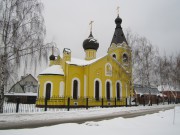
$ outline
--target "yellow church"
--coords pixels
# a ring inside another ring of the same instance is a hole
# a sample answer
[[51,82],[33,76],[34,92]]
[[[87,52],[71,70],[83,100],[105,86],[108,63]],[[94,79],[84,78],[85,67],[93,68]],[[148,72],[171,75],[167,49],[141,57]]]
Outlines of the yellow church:
[[122,20],[118,15],[115,21],[116,26],[114,34],[110,45],[107,49],[107,54],[99,58],[95,58],[99,47],[99,42],[93,37],[92,30],[92,21],[91,24],[91,28],[89,37],[83,41],[83,46],[85,53],[85,59],[82,60],[71,57],[71,50],[65,47],[63,51],[63,56],[56,56],[52,53],[50,57],[50,64],[48,68],[41,72],[38,76],[39,88],[39,92],[36,104],[36,106],[43,107],[45,104],[45,98],[49,107],[64,107],[68,104],[67,100],[69,97],[69,102],[70,106],[82,107],[87,105],[87,98],[88,100],[88,106],[100,106],[103,104],[104,106],[125,105],[125,100],[130,99],[132,88],[132,66],[131,49],[127,42],[121,26]]

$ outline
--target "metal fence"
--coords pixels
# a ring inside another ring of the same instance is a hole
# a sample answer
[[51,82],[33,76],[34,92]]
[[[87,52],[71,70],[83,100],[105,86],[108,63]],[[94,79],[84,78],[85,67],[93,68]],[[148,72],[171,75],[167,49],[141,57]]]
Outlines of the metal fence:
[[[68,111],[72,109],[85,109],[99,107],[103,108],[104,107],[115,107],[128,106],[132,106],[131,101],[131,99],[123,97],[119,99],[113,98],[108,99],[106,98],[101,98],[97,99],[93,98],[82,98],[74,99],[71,97],[52,97],[49,99],[47,99],[43,97],[37,99],[36,104],[24,104],[24,102],[20,100],[23,100],[19,98],[17,98],[15,102],[4,102],[3,111],[3,113],[32,113],[36,112],[53,111]],[[134,100],[134,104],[132,105],[137,105],[136,100]],[[145,106],[145,101],[144,104]],[[158,102],[157,105],[159,104]],[[169,105],[169,102],[168,103]]]
[[123,98],[119,99],[113,98],[109,99],[101,98],[97,99],[93,98],[82,98],[74,99],[70,97],[52,97],[49,99],[47,99],[43,97],[37,99],[36,104],[26,104],[22,101],[23,99],[18,98],[13,102],[4,102],[3,111],[3,113],[28,113],[48,111],[61,111],[73,109],[78,108],[85,109],[97,107],[102,107],[100,108],[107,107],[113,107],[128,106],[127,98]]
[[71,97],[52,97],[49,99],[42,97],[40,98],[38,98],[36,102],[37,107],[41,107],[54,108],[84,108],[88,109],[90,107],[110,107],[127,106],[128,104],[128,99],[126,98],[119,98],[121,99],[112,98],[106,99],[108,98],[89,98],[91,97],[85,98],[80,98],[74,99]]

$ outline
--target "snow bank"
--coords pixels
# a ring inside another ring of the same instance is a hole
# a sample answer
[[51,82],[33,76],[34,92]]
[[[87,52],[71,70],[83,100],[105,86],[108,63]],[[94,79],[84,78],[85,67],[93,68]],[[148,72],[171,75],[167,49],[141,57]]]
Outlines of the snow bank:
[[108,135],[121,135],[119,134],[128,135],[137,135],[141,134],[152,135],[179,135],[180,131],[180,108],[178,105],[175,110],[175,124],[173,124],[174,110],[162,111],[159,113],[143,116],[132,118],[125,119],[120,117],[121,118],[118,118],[96,122],[86,122],[82,124],[71,123],[67,124],[61,124],[53,126],[37,128],[33,129],[29,129],[9,130],[4,130],[0,131],[0,135],[33,135],[31,134],[38,135],[49,135],[53,133],[54,135],[63,134],[70,135],[75,134],[82,135],[86,134],[87,135],[95,135],[99,134]]

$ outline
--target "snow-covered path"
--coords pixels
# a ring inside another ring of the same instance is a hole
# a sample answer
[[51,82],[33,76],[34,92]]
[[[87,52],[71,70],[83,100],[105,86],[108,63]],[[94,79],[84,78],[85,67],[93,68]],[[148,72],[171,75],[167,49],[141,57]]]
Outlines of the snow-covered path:
[[71,123],[65,124],[61,124],[53,126],[44,127],[32,129],[2,130],[0,131],[0,135],[48,135],[52,134],[56,135],[63,134],[70,135],[75,134],[82,135],[86,134],[87,135],[97,134],[110,135],[110,134],[115,135],[123,134],[124,135],[137,135],[141,134],[152,135],[161,135],[159,134],[168,135],[179,135],[180,131],[180,106],[175,107],[175,121],[173,125],[174,109],[169,110],[165,111],[161,111],[158,113],[126,119],[121,117],[109,120],[105,120],[97,122],[90,121],[82,124]]
[[173,105],[163,105],[157,106],[153,105],[155,106],[146,106],[130,107],[110,108],[92,108],[88,110],[82,110],[78,109],[69,111],[49,112],[38,113],[10,114],[0,114],[0,129],[4,129],[23,128],[29,128],[46,126],[58,124],[63,123],[82,123],[86,121],[97,120],[107,119],[108,118],[132,116],[135,115],[142,113],[151,112],[159,112],[157,111],[162,110],[165,108],[172,108],[175,106]]

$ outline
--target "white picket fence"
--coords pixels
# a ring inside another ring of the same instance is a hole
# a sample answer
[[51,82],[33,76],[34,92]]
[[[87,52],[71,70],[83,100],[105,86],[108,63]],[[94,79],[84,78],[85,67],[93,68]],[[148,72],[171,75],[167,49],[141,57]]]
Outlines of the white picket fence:
[[[44,112],[44,108],[39,108],[35,106],[37,105],[33,104],[21,104],[20,102],[19,106],[18,113],[27,113],[40,112]],[[10,103],[4,102],[3,109],[3,113],[16,113],[16,103]],[[47,111],[56,111],[54,112],[59,111],[64,111],[68,109],[62,108],[47,108]]]
[[[41,112],[45,112],[45,109],[43,108],[36,107],[36,105],[34,104],[21,104],[20,102],[19,106],[18,113],[30,113]],[[3,111],[3,113],[16,113],[16,103],[10,103],[4,102]],[[67,111],[67,108],[47,108],[47,111],[54,112],[63,111]],[[72,108],[69,110],[84,110],[87,108]],[[91,107],[88,109],[96,109],[101,107]]]

